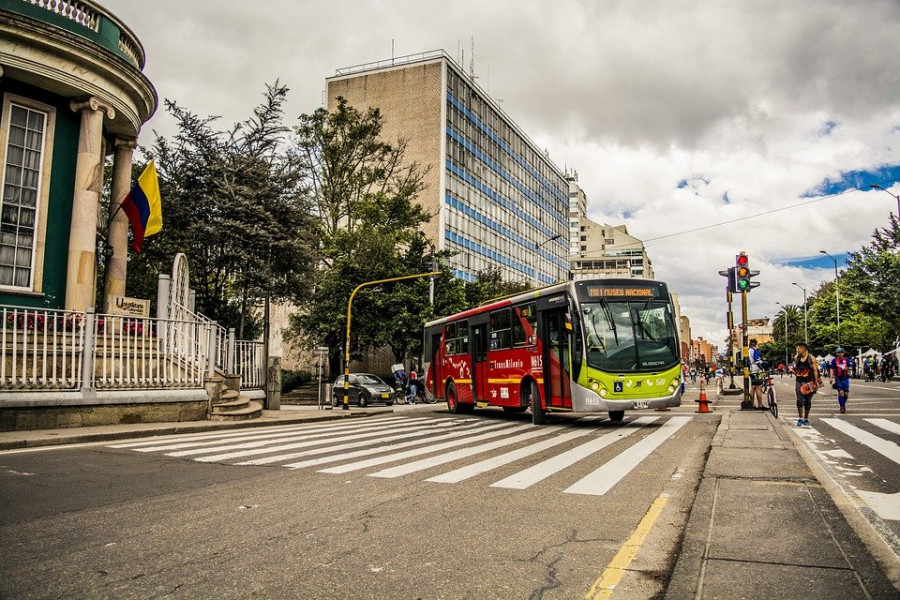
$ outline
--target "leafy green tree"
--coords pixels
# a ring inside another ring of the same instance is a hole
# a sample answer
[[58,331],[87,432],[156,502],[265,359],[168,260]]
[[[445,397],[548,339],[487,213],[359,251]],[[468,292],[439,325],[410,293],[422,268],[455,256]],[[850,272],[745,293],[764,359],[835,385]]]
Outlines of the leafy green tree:
[[[888,227],[876,229],[873,233],[873,241],[856,252],[851,252],[847,268],[842,277],[842,296],[845,288],[853,293],[858,309],[871,316],[878,316],[886,323],[888,328],[885,339],[892,344],[900,335],[900,222],[896,216],[891,215]],[[883,341],[880,349],[887,349]]]
[[157,273],[169,271],[175,253],[184,252],[190,260],[192,287],[197,293],[197,309],[226,326],[238,328],[240,337],[251,337],[259,332],[258,305],[267,294],[274,300],[300,300],[308,289],[314,263],[315,230],[305,199],[302,172],[283,150],[288,128],[283,125],[283,106],[289,89],[277,82],[267,86],[262,103],[255,109],[252,117],[224,132],[213,129],[218,117],[200,117],[169,100],[165,106],[178,123],[178,132],[172,141],[159,136],[147,154],[158,161],[164,229],[147,243],[144,252],[130,257],[128,286],[131,294],[154,298]]
[[433,253],[419,229],[432,217],[414,200],[422,188],[425,172],[417,163],[405,161],[406,143],[401,139],[393,145],[382,140],[382,117],[377,108],[359,112],[340,97],[334,112],[321,109],[300,117],[290,153],[305,177],[307,196],[319,242],[314,288],[302,311],[292,317],[292,338],[311,344],[329,346],[333,376],[343,357],[349,297],[355,288],[364,283],[429,272],[434,260],[444,275],[435,279],[435,307],[429,304],[429,280],[408,280],[363,287],[352,302],[352,332],[361,349],[390,346],[398,363],[421,349],[422,324],[437,313],[461,305],[461,285],[450,276],[443,253]]
[[500,268],[488,268],[487,270],[479,271],[475,282],[468,282],[465,287],[465,296],[467,307],[474,307],[494,299],[517,294],[531,289],[531,285],[527,282],[511,282],[503,281]]

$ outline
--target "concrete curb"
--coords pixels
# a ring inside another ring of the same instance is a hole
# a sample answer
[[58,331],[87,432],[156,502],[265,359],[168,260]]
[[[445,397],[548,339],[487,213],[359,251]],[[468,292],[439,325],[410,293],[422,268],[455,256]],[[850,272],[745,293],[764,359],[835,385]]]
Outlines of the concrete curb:
[[102,431],[86,431],[82,428],[25,431],[0,433],[0,451],[84,443],[91,443],[125,439],[237,429],[245,429],[365,417],[394,412],[390,410],[364,411],[328,411],[321,414],[317,411],[278,418],[265,417],[255,420],[230,422],[224,421],[198,421],[174,423],[151,423],[127,425],[98,426]]

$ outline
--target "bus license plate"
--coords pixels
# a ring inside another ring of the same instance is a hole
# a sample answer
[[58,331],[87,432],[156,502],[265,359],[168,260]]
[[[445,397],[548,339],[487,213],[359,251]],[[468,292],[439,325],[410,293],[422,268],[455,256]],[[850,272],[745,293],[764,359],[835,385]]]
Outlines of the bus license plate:
[[648,402],[644,401],[636,401],[632,404],[634,405],[634,409],[645,409],[649,408],[649,406]]

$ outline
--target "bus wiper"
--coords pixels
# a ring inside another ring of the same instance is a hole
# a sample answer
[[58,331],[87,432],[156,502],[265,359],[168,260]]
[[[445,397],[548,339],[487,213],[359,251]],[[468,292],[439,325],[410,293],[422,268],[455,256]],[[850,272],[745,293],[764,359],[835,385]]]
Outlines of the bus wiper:
[[607,319],[608,327],[612,332],[617,346],[619,345],[617,334],[617,329],[610,309],[606,300],[601,299],[600,304],[602,308]]

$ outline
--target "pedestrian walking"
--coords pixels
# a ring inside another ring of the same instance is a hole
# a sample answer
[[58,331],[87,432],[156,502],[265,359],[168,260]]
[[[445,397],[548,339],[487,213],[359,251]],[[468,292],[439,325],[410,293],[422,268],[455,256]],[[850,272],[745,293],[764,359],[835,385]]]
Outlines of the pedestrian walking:
[[835,351],[836,357],[830,362],[828,376],[833,388],[837,390],[840,413],[846,413],[846,403],[849,396],[851,367],[851,362],[845,355],[843,347],[838,347]]
[[797,401],[798,415],[797,426],[809,425],[809,413],[811,408],[812,398],[818,387],[822,385],[822,379],[815,359],[809,355],[808,348],[804,342],[796,345],[797,354],[794,361],[793,369],[795,376],[795,389]]
[[414,404],[416,395],[418,391],[418,386],[417,375],[415,371],[411,371],[409,376],[408,387],[406,395],[406,404]]

